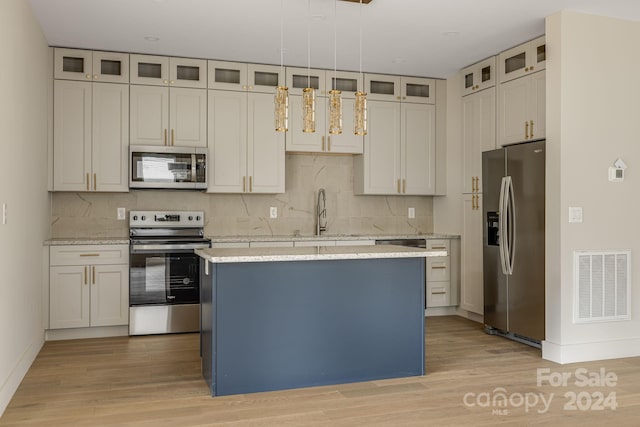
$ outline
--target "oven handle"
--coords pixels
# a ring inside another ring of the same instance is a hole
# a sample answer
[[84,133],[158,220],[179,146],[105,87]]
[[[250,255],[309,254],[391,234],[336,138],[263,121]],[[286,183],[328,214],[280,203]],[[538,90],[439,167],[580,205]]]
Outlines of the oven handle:
[[188,250],[197,249],[210,248],[210,244],[206,243],[191,243],[187,244],[131,244],[131,252],[135,253],[139,251],[148,251],[152,250],[157,251],[170,252],[174,250]]

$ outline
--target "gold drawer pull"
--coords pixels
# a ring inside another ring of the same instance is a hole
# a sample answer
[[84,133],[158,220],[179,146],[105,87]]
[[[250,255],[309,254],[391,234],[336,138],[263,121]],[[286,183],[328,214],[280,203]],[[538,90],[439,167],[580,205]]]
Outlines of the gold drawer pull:
[[85,266],[84,269],[84,283],[86,286],[88,282],[87,281],[88,274],[87,269],[89,267]]
[[167,129],[164,129],[164,132],[163,137],[164,135],[163,141],[163,145],[167,146]]
[[403,189],[403,193],[406,193],[406,179],[403,179],[402,181]]
[[81,254],[78,256],[83,257],[96,257],[101,255],[97,253],[90,253],[88,254]]
[[435,250],[446,250],[446,246],[434,246],[430,249]]
[[446,294],[446,291],[437,291],[435,292],[430,293],[433,295]]
[[254,191],[252,189],[252,176],[250,176],[249,179],[249,192],[250,192]]
[[173,129],[171,129],[171,146],[174,146],[175,144],[175,130]]
[[90,189],[90,175],[88,172],[86,175],[86,190],[89,191]]
[[95,266],[93,266],[92,269],[92,284],[94,284],[95,286],[96,281],[95,276],[96,278]]
[[430,268],[435,269],[446,269],[446,266],[433,266]]
[[331,136],[328,136],[327,140],[328,142],[327,147],[327,151],[331,152]]
[[243,176],[243,181],[242,188],[243,188],[242,192],[246,192],[246,176]]
[[97,189],[97,175],[95,172],[93,178],[93,182],[94,180],[93,190],[96,191]]
[[400,193],[401,193],[401,181],[399,178],[397,181],[397,192]]

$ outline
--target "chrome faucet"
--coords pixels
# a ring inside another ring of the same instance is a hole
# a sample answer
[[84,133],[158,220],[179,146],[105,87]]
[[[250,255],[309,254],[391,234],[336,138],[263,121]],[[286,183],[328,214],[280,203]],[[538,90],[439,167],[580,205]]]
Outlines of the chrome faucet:
[[325,191],[322,187],[318,191],[317,199],[316,214],[316,235],[319,236],[322,232],[326,231],[327,226],[326,217],[326,198]]

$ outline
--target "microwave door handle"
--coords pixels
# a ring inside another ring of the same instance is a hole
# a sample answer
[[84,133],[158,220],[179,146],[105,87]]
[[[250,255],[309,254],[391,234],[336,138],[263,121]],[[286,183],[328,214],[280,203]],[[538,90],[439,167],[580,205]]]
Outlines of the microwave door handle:
[[194,152],[192,155],[191,153],[191,181],[195,183],[197,182],[196,167],[197,156]]

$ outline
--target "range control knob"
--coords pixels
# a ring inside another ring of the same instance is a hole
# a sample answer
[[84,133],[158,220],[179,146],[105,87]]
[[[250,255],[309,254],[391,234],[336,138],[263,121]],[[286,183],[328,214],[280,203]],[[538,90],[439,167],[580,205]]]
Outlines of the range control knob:
[[201,220],[201,217],[200,216],[196,216],[196,220],[199,221]]
[[193,216],[189,216],[188,219],[190,221],[194,220],[193,219]]
[[138,216],[136,215],[134,215],[133,218],[134,221],[137,221],[138,220]]
[[141,216],[141,220],[144,221],[146,220],[146,216],[142,215],[144,216]]

